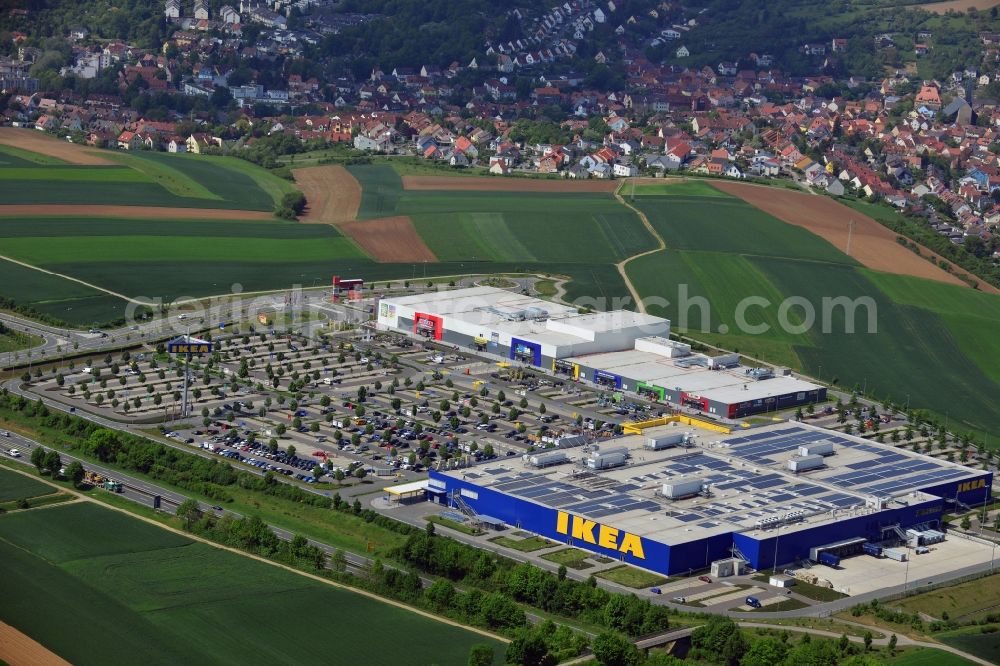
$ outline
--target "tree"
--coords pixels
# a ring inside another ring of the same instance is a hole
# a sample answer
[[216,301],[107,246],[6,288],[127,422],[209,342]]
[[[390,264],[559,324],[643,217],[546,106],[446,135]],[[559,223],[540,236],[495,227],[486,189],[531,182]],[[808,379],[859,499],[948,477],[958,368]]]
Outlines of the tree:
[[45,454],[44,461],[44,467],[54,479],[58,477],[60,469],[62,468],[62,463],[61,458],[57,451],[51,450]]
[[522,666],[552,666],[557,662],[548,652],[544,639],[538,633],[528,630],[524,630],[509,643],[505,655],[505,663]]
[[761,637],[753,642],[740,661],[740,666],[772,666],[776,664],[780,664],[784,660],[787,649],[786,644],[776,639],[769,637]]
[[894,653],[897,646],[897,638],[896,634],[891,634],[888,644],[888,649],[890,653]]
[[41,473],[45,465],[45,459],[46,453],[45,449],[40,446],[33,449],[30,458],[31,463],[35,466],[38,472]]
[[289,445],[286,450],[286,454],[288,458],[294,458],[296,454],[296,447],[293,445]]
[[494,649],[488,645],[476,644],[471,647],[468,663],[468,666],[491,666],[494,662]]
[[71,481],[74,487],[79,488],[83,482],[84,476],[84,469],[82,465],[79,461],[74,461],[67,467],[66,474],[67,478]]
[[596,659],[603,666],[638,666],[642,661],[640,654],[635,646],[619,634],[604,632],[594,638],[591,648]]
[[864,644],[864,648],[866,652],[870,651],[872,645],[873,639],[873,634],[869,631],[865,631],[863,638]]
[[359,467],[354,471],[354,475],[359,481],[364,479],[367,474],[365,467]]
[[960,525],[961,529],[965,531],[970,530],[971,526],[971,520],[969,515],[965,515],[962,519]]
[[493,592],[484,596],[480,605],[480,612],[484,623],[491,629],[508,629],[520,626],[525,623],[525,614],[513,599],[501,592]]
[[178,506],[177,511],[177,516],[183,520],[185,529],[189,531],[193,528],[191,527],[202,518],[202,513],[198,501],[194,499],[187,499]]

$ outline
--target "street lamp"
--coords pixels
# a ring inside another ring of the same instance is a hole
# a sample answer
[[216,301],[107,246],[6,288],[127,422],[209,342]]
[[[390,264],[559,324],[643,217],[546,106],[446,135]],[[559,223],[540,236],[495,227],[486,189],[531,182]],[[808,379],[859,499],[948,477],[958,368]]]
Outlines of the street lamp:
[[775,546],[773,563],[772,570],[772,575],[776,575],[776,570],[778,551],[778,541],[779,543],[781,525],[777,526],[777,531],[775,539]]
[[908,569],[910,557],[909,547],[907,544],[907,555],[905,567],[904,572],[904,582],[903,591],[905,595],[908,583]]

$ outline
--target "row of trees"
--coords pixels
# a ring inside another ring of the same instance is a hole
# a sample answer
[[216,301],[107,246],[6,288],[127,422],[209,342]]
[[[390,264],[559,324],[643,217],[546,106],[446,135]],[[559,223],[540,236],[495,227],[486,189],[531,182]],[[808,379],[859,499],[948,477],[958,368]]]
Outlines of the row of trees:
[[663,631],[669,627],[669,611],[664,607],[652,604],[633,595],[629,596],[614,594],[598,587],[593,577],[586,583],[567,578],[563,567],[556,576],[530,564],[519,564],[504,558],[497,558],[479,549],[453,540],[436,538],[430,533],[417,532],[410,535],[405,543],[392,553],[393,557],[425,572],[491,592],[501,592],[516,600],[555,614],[580,618],[634,636]]

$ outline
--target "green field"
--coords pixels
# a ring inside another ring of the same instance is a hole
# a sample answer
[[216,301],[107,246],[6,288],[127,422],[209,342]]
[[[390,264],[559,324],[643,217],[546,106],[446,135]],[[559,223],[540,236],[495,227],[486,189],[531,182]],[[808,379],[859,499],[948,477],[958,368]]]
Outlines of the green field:
[[86,286],[6,261],[0,260],[0,295],[11,297],[19,304],[30,308],[35,311],[64,321],[81,324],[96,323],[115,320],[123,315],[126,305],[125,301]]
[[[502,654],[499,643],[348,591],[335,588],[261,562],[199,543],[111,510],[81,503],[42,511],[13,513],[0,518],[0,555],[8,571],[0,580],[0,617],[75,664],[122,663],[169,664],[245,663],[250,664],[297,663],[351,664],[364,663],[465,664],[471,644],[490,643]],[[406,641],[384,640],[386,630],[406,636]]]
[[[842,386],[866,385],[870,393],[929,410],[948,418],[951,426],[986,432],[1000,427],[1000,415],[991,396],[1000,395],[1000,367],[981,361],[1000,354],[1000,298],[970,289],[863,269],[827,242],[802,229],[785,224],[739,201],[705,197],[636,197],[636,203],[665,238],[668,249],[630,262],[627,271],[642,295],[666,297],[670,304],[649,309],[671,319],[678,330],[691,332],[707,342],[799,369]],[[797,297],[816,314],[816,323],[805,332],[793,329],[804,320],[805,305],[790,307],[785,314],[792,328],[781,326],[779,307],[785,297]],[[746,325],[767,327],[763,333],[754,333],[739,325],[736,306],[748,296],[766,299],[743,309]],[[829,300],[844,297],[863,306],[855,308],[855,333],[848,332],[846,311]],[[868,333],[868,310],[860,299],[870,299],[876,332]],[[703,297],[710,307],[699,308],[697,297]]]
[[995,626],[981,628],[992,630],[992,633],[982,633],[980,626],[936,635],[938,639],[944,643],[985,660],[995,663],[1000,652],[1000,633]]
[[30,498],[57,492],[52,487],[38,480],[4,468],[0,468],[0,502]]
[[613,299],[627,297],[628,292],[613,264],[623,259],[655,247],[655,242],[634,213],[623,207],[610,194],[458,191],[404,191],[399,173],[388,164],[347,166],[361,184],[363,194],[358,216],[362,219],[401,215],[410,216],[418,232],[435,254],[444,262],[482,266],[477,272],[533,272],[566,275],[572,279],[567,286],[567,300],[598,298],[607,307],[613,307]]
[[0,152],[0,201],[6,204],[82,204],[220,208],[270,211],[282,194],[292,188],[291,184],[254,165],[231,158],[211,158],[192,155],[145,152],[129,153],[106,151],[106,157],[124,166],[81,166],[30,161],[24,157],[27,151]]
[[840,252],[837,248],[807,230],[789,225],[738,199],[725,197],[679,197],[636,197],[634,205],[645,213],[652,224],[665,240],[668,249],[724,252],[773,257],[783,257],[855,265],[854,260]]
[[944,650],[929,648],[916,648],[907,651],[888,661],[889,666],[970,666],[976,663]]
[[732,198],[731,196],[715,188],[708,182],[701,180],[666,180],[660,183],[650,183],[646,182],[637,184],[627,183],[623,186],[621,193],[623,197],[629,197],[633,194],[637,196],[674,196],[681,197],[690,196],[705,197]]
[[43,168],[36,166],[31,167],[7,167],[0,170],[0,181],[13,181],[38,180],[41,171],[44,175],[44,179],[51,182],[64,182],[68,181],[89,182],[120,182],[125,183],[144,182],[148,180],[146,176],[139,172],[129,168],[93,166],[82,167],[70,166],[51,166]]
[[906,611],[913,613],[924,613],[940,620],[945,612],[953,620],[975,620],[988,613],[996,612],[996,605],[1000,602],[1000,573],[952,586],[944,587],[905,598],[894,604]]
[[0,166],[28,166],[41,164],[44,165],[66,165],[68,163],[58,158],[44,155],[5,144],[0,144]]

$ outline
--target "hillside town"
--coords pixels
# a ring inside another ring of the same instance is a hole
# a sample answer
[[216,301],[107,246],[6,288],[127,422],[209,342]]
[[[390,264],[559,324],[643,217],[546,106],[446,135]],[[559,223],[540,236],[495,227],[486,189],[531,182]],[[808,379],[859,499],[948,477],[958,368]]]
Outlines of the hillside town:
[[[346,23],[367,21],[366,15],[323,14],[321,1],[264,4],[247,0],[212,13],[205,1],[166,0],[163,13],[172,32],[159,50],[145,50],[120,41],[98,42],[83,27],[68,34],[73,60],[60,74],[82,80],[104,77],[118,92],[41,91],[29,70],[42,54],[23,33],[12,33],[17,56],[0,61],[0,87],[7,95],[0,123],[34,127],[94,146],[174,152],[220,151],[238,155],[263,137],[281,134],[318,146],[339,145],[365,153],[407,155],[456,168],[482,168],[493,174],[541,174],[576,179],[688,173],[725,178],[787,178],[814,190],[884,201],[899,209],[922,215],[934,231],[955,243],[987,247],[1000,221],[1000,161],[997,154],[1000,108],[990,95],[1000,60],[1000,35],[980,34],[981,58],[943,80],[923,80],[901,69],[879,80],[827,75],[792,76],[777,68],[769,54],[749,53],[739,62],[720,61],[714,66],[657,65],[623,41],[617,51],[593,55],[623,83],[610,89],[587,85],[588,77],[571,69],[576,46],[596,24],[616,21],[614,3],[568,2],[529,22],[531,39],[485,44],[482,59],[372,70],[368,76],[327,80],[295,73],[265,81],[254,66],[281,57],[286,64],[300,57],[304,47]],[[803,56],[824,58],[845,48],[843,39],[802,45]],[[652,37],[657,43],[680,42],[693,17]],[[188,98],[188,113],[162,108],[161,96]],[[933,34],[921,32],[916,56],[933,45]],[[288,26],[291,10],[315,10]],[[240,35],[253,24],[256,39],[250,44]],[[571,67],[546,68],[545,63],[562,58]]]

